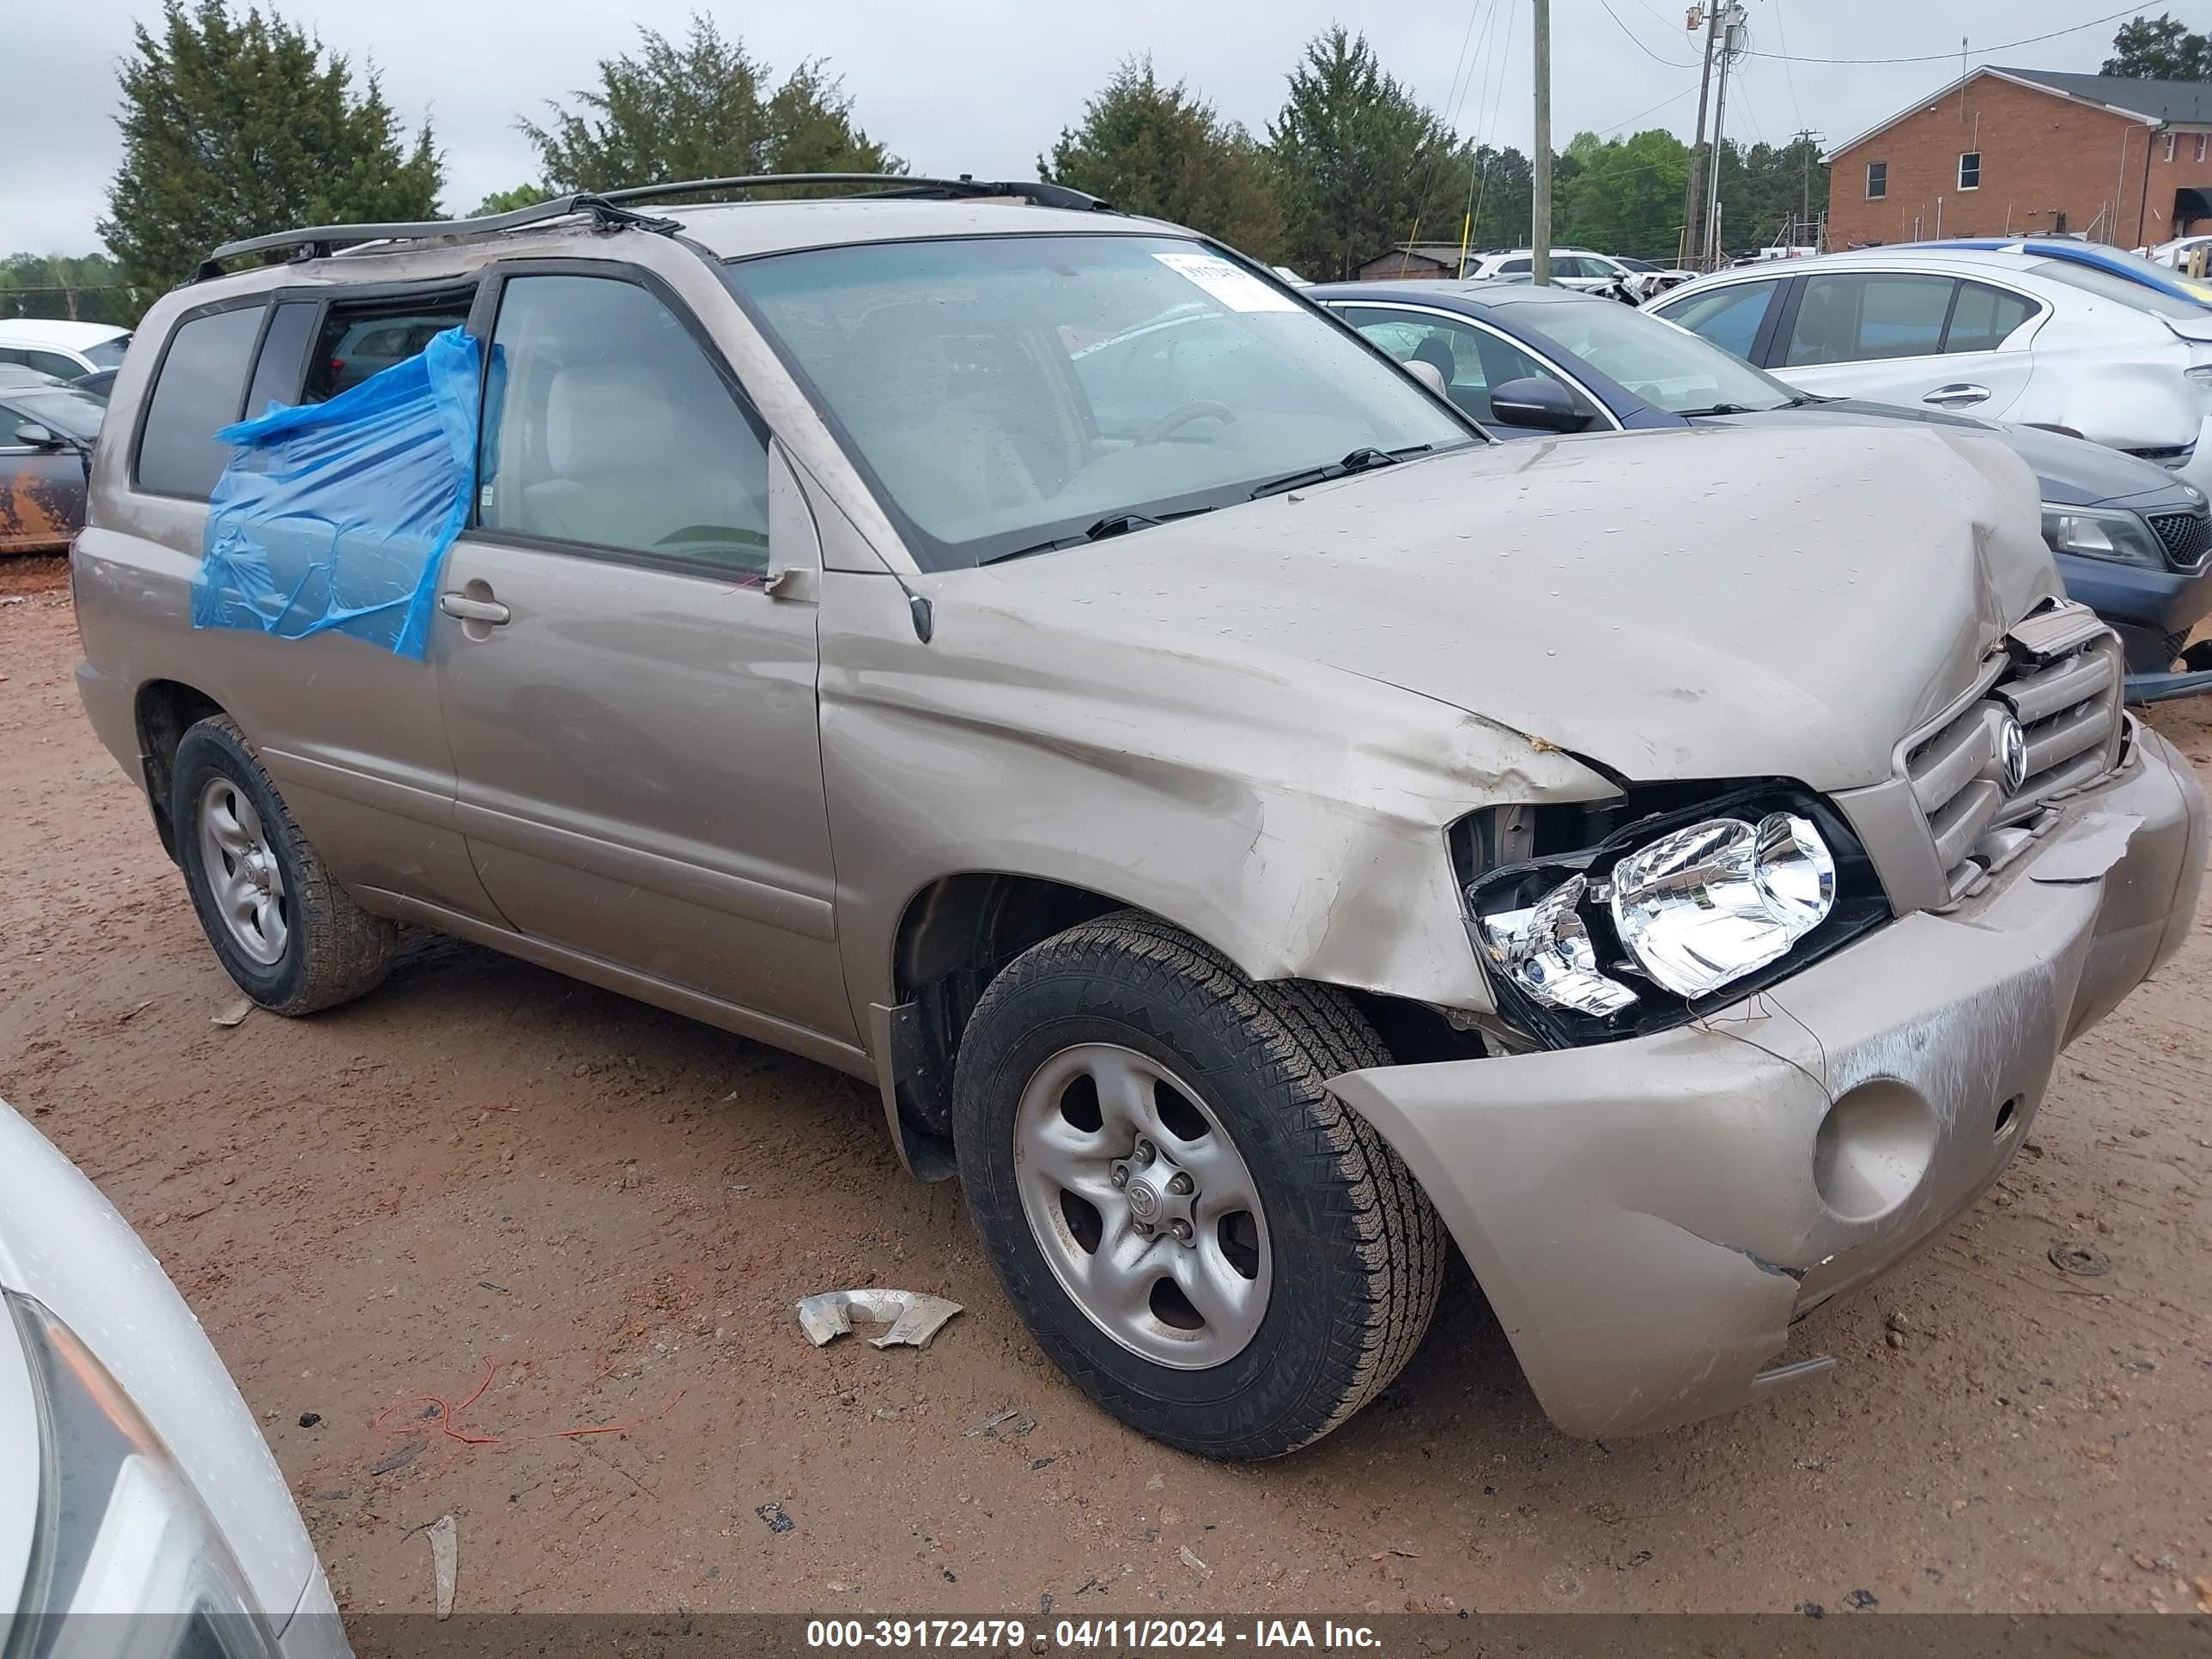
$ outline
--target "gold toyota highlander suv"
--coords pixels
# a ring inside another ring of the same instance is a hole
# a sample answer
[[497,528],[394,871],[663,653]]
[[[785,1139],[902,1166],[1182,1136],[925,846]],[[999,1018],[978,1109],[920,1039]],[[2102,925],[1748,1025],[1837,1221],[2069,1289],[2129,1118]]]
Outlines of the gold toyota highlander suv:
[[781,179],[656,186],[458,222],[313,228],[230,246],[150,311],[113,390],[74,566],[88,714],[135,778],[223,967],[264,1007],[303,1015],[371,990],[405,925],[462,936],[874,1080],[900,1158],[921,1178],[957,1175],[1008,1298],[1073,1382],[1127,1424],[1202,1454],[1263,1457],[1311,1443],[1374,1398],[1420,1342],[1455,1243],[1554,1422],[1580,1436],[1648,1431],[1741,1405],[1834,1363],[1773,1364],[1796,1316],[1893,1265],[1968,1208],[2022,1143],[2061,1050],[2168,957],[2188,931],[2207,852],[2204,801],[2172,748],[2124,713],[2115,637],[2061,592],[2021,464],[1978,435],[1939,429],[1705,429],[1495,445],[1432,389],[1232,249],[1050,185],[810,179],[813,200],[721,200]]

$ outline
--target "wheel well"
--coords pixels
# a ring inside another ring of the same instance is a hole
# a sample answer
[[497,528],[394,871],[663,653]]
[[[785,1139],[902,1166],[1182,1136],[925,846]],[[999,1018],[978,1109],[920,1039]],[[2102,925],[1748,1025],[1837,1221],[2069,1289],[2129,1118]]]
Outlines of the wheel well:
[[192,687],[171,680],[155,680],[141,686],[137,698],[136,720],[146,790],[162,845],[173,861],[177,857],[175,830],[168,808],[175,756],[185,732],[199,720],[224,712],[216,702]]
[[[940,878],[914,896],[895,935],[893,965],[899,1016],[894,1020],[892,1061],[903,1127],[950,1142],[951,1079],[959,1045],[975,1007],[994,977],[1023,951],[1085,921],[1131,906],[1104,894],[1048,879],[997,873],[968,873]],[[1348,991],[1399,1063],[1477,1057],[1485,1051],[1479,1035],[1455,1028],[1445,1016],[1423,1004],[1365,991]]]

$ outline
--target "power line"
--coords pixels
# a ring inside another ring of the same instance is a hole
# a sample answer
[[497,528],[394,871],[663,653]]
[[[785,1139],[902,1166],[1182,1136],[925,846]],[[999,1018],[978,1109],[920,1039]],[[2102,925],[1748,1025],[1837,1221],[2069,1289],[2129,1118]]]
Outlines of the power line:
[[1777,22],[1778,36],[1782,46],[1781,60],[1794,113],[1802,130],[1805,125],[1802,108],[1794,86],[1794,75],[1791,70],[1783,15],[1784,0],[1772,0],[1772,13]]
[[[1748,52],[1746,56],[1819,64],[1849,65],[1877,65],[1945,61],[1960,55],[1954,50],[1907,57],[1873,58],[1834,58]],[[2065,28],[1978,49],[1974,55],[1982,57],[2090,29],[2143,10],[2140,3]]]
[[1692,84],[1674,94],[1606,129],[1599,130],[1598,136],[1601,138],[1606,137],[1657,111],[1680,101],[1698,90],[1697,85]]
[[1666,66],[1680,69],[1698,68],[1695,64],[1681,64],[1660,57],[1632,32],[1613,7],[1609,0],[1599,0],[1602,8],[1625,36],[1650,58]]

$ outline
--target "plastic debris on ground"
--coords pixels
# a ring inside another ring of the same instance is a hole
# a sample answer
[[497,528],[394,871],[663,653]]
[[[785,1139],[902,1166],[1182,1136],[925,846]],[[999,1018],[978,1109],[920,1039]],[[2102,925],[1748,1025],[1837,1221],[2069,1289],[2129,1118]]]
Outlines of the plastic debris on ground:
[[290,641],[335,630],[418,661],[423,658],[442,556],[465,526],[474,485],[481,376],[481,348],[462,328],[435,335],[423,350],[324,403],[279,408],[216,432],[218,440],[240,447],[211,493],[203,560],[191,586],[193,625],[262,631]]
[[457,1588],[458,1569],[457,1521],[448,1513],[427,1529],[434,1563],[436,1618],[442,1620],[451,1617]]
[[818,1347],[852,1330],[854,1320],[889,1324],[889,1329],[869,1341],[880,1349],[902,1343],[924,1349],[944,1324],[963,1310],[960,1304],[926,1293],[883,1288],[865,1288],[821,1293],[803,1298],[795,1305],[798,1320],[809,1341]]

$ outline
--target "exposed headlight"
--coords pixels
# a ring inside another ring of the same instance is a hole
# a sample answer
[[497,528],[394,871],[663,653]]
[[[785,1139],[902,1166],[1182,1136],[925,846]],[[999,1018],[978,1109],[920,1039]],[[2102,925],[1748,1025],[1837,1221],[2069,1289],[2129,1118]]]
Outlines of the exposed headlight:
[[1753,823],[1739,818],[1714,818],[1671,833],[1622,859],[1613,870],[1609,907],[1620,937],[1644,971],[1660,985],[1686,999],[1699,997],[1778,959],[1829,915],[1835,903],[1836,873],[1833,858],[1812,823],[1794,814],[1775,812]]
[[2062,553],[2157,569],[2166,569],[2167,562],[2161,544],[2141,516],[2130,511],[2067,507],[2045,502],[2042,507],[2043,535],[2054,553]]
[[1528,908],[1484,915],[1480,922],[1494,963],[1527,994],[1547,1006],[1605,1018],[1636,1003],[1636,995],[1627,987],[1600,972],[1589,933],[1577,912],[1588,886],[1584,877],[1576,874]]
[[1489,808],[1455,826],[1455,858],[1468,874],[1465,889],[1470,932],[1490,973],[1501,1014],[1510,1024],[1556,1048],[1664,1030],[1793,972],[1881,924],[1892,914],[1878,874],[1844,818],[1817,794],[1784,781],[1754,781],[1734,786],[1631,785],[1616,802],[1568,809]]
[[127,1614],[133,1654],[274,1656],[277,1649],[268,1623],[252,1607],[245,1577],[189,1480],[119,1384],[84,1344],[41,1303],[9,1291],[4,1303],[28,1358],[40,1423],[41,1463],[33,1553],[8,1653],[46,1654],[87,1613]]

